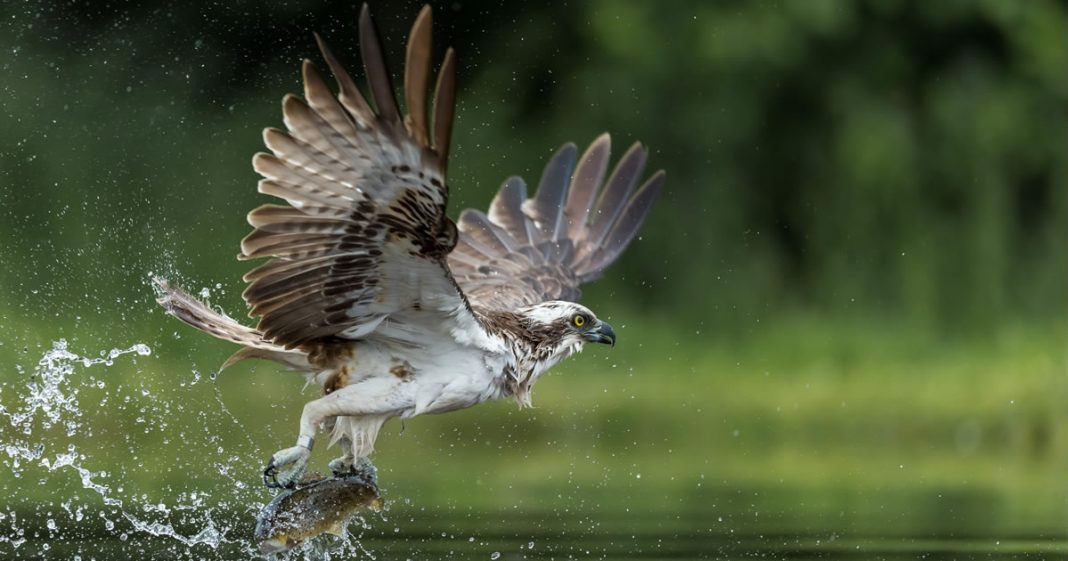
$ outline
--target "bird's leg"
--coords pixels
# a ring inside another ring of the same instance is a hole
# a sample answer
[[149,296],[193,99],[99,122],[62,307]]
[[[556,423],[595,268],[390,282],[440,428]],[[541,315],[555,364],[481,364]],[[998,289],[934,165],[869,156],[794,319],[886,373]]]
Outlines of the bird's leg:
[[343,455],[331,461],[328,465],[334,475],[339,477],[353,473],[354,469],[353,463],[354,459],[352,449],[351,440],[346,436],[341,436],[339,443]]
[[271,456],[263,473],[264,484],[271,488],[291,488],[302,478],[309,459],[314,440],[311,436],[302,435],[298,437],[296,446],[280,450]]
[[356,475],[360,476],[367,480],[373,486],[377,487],[377,468],[374,466],[369,457],[363,457],[356,459],[351,467],[351,472]]
[[343,452],[343,455],[331,461],[328,465],[335,477],[354,476],[360,476],[373,485],[377,486],[377,469],[368,457],[355,458],[352,447],[351,440],[346,436],[342,436],[339,442]]
[[275,488],[280,487],[292,488],[302,477],[307,466],[317,429],[322,421],[330,417],[343,416],[382,415],[396,411],[396,407],[390,407],[391,402],[397,398],[396,393],[399,380],[372,379],[367,382],[348,386],[306,404],[300,421],[300,433],[295,446],[278,451],[270,458],[263,474],[264,483],[269,487]]
[[309,414],[309,408],[322,399],[307,403],[301,420],[301,431],[295,446],[278,451],[271,456],[263,472],[263,480],[265,485],[270,488],[292,488],[303,478],[314,442],[314,435],[320,424],[325,429],[329,430],[337,421],[336,417],[328,414],[318,414],[318,407],[314,413]]

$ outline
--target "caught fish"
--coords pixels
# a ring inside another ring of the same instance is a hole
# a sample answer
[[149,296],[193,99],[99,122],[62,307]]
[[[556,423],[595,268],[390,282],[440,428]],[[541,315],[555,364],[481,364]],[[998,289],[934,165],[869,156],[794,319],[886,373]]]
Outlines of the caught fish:
[[342,536],[349,521],[356,512],[365,509],[379,510],[383,503],[374,479],[362,474],[355,474],[314,480],[278,494],[259,514],[254,536],[262,553],[273,553],[288,550],[324,533]]

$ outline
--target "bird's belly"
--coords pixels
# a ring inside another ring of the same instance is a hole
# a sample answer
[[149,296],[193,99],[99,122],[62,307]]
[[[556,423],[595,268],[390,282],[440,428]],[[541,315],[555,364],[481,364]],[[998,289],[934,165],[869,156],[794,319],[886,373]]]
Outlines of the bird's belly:
[[316,378],[325,392],[334,391],[332,385],[349,386],[365,386],[387,402],[394,415],[405,417],[446,412],[465,408],[504,395],[500,376],[504,366],[479,349],[455,345],[437,348],[429,347],[395,347],[369,342],[356,343],[350,359],[336,372],[322,374]]
[[494,372],[484,353],[476,349],[461,349],[451,352],[433,353],[418,357],[412,361],[414,368],[413,382],[417,385],[417,404],[408,416],[448,412],[469,407],[490,399],[500,397],[499,370]]

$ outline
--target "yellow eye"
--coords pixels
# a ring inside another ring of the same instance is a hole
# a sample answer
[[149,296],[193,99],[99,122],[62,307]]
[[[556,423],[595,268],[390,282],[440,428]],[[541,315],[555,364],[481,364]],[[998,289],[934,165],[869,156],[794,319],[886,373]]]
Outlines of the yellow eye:
[[586,323],[586,319],[581,315],[575,315],[573,319],[573,324],[577,327],[581,327]]

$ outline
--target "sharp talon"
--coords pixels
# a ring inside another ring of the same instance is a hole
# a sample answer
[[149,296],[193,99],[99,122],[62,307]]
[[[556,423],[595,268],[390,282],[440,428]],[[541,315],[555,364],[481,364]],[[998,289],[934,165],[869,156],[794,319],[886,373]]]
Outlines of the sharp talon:
[[300,446],[277,451],[269,460],[263,472],[263,483],[269,488],[276,489],[280,488],[293,489],[304,473],[311,452],[306,448]]
[[283,487],[278,483],[276,476],[276,470],[273,456],[271,457],[263,473],[263,481],[265,486],[269,488],[279,488]]
[[331,461],[328,466],[335,477],[341,477],[355,473],[355,469],[351,458],[344,456]]

